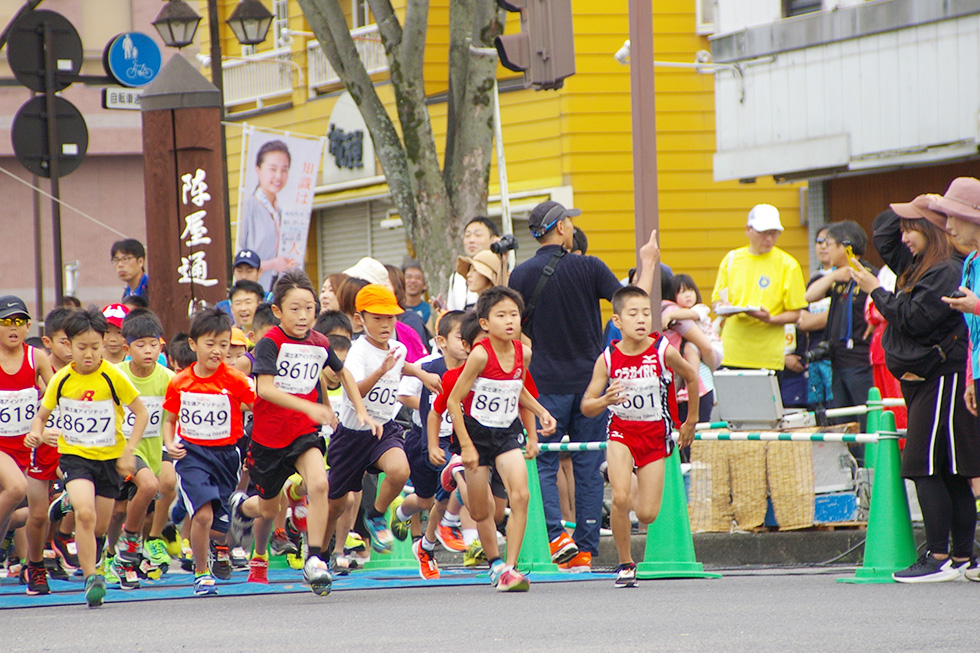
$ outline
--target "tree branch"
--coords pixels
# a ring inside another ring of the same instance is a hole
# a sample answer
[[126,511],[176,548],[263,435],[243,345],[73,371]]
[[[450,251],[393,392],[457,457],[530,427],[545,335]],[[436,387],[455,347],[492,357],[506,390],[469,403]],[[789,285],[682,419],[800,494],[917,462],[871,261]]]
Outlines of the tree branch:
[[[447,109],[447,125],[444,160],[448,162],[454,160],[455,137],[457,128],[457,111],[461,109],[469,66],[469,46],[473,28],[475,0],[450,0],[449,11],[449,35]],[[444,172],[450,168],[446,164]],[[446,177],[447,185],[450,180]]]
[[405,149],[392,121],[379,97],[353,42],[343,13],[337,0],[298,0],[300,6],[320,44],[324,53],[359,108],[374,144],[375,150],[387,179],[392,198],[408,224],[416,220],[415,206],[410,173]]
[[389,0],[368,0],[368,4],[378,26],[381,37],[385,46],[387,52],[401,44],[402,37],[402,28]]

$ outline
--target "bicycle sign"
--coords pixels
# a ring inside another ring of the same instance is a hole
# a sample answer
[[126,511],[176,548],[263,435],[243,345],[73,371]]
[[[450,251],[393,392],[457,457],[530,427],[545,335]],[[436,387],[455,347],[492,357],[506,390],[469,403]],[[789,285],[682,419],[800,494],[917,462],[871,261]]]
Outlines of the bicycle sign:
[[162,65],[162,55],[159,47],[151,37],[139,32],[127,32],[118,35],[107,44],[103,54],[104,67],[108,75],[121,85],[128,87],[143,87],[150,83],[158,74]]

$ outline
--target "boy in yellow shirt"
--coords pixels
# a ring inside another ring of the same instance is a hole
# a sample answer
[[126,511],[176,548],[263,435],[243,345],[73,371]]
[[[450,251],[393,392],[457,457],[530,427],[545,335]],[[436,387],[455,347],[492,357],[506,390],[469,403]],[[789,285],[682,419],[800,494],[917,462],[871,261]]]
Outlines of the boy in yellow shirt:
[[[58,446],[61,470],[69,500],[75,512],[78,558],[85,577],[85,598],[89,607],[100,607],[106,592],[105,578],[96,574],[96,567],[115,499],[119,492],[120,477],[135,472],[134,450],[139,444],[148,421],[148,414],[134,386],[117,368],[103,360],[103,341],[109,325],[100,311],[79,311],[66,318],[63,329],[71,344],[73,362],[56,373],[48,384],[25,444],[36,448],[42,441]],[[60,413],[61,433],[43,429],[48,417],[57,406]],[[127,443],[122,430],[124,416],[123,405],[134,414],[133,430]]]

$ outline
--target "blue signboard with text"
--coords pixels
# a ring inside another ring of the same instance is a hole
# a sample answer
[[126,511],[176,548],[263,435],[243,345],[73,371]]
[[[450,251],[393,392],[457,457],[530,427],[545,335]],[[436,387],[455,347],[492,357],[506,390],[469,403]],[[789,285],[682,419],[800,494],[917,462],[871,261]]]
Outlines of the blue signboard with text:
[[104,52],[104,66],[107,74],[121,85],[129,87],[141,87],[150,83],[157,75],[161,69],[162,59],[160,48],[150,36],[139,32],[127,32],[117,36],[108,43]]

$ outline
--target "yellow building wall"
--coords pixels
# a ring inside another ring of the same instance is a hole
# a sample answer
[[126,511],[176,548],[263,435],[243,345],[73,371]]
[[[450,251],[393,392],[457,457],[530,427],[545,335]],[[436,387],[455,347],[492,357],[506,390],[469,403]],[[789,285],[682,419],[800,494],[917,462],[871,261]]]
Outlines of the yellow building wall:
[[[577,72],[560,91],[518,90],[500,95],[509,188],[514,191],[570,185],[583,215],[575,221],[589,235],[590,253],[603,258],[620,277],[634,264],[632,141],[629,67],[620,64],[612,57],[629,35],[626,2],[618,13],[592,0],[573,0]],[[705,294],[710,293],[719,261],[727,250],[746,244],[744,228],[747,211],[758,202],[772,203],[780,209],[785,230],[778,244],[807,265],[807,229],[800,225],[799,185],[777,185],[769,179],[749,184],[712,181],[712,156],[715,150],[713,76],[689,70],[657,68],[655,76],[661,245],[664,262],[678,272],[691,273]],[[654,48],[656,61],[694,62],[696,51],[709,48],[706,38],[695,35],[694,0],[654,3]],[[293,107],[248,118],[252,125],[317,136],[325,136],[331,111],[342,90],[309,101],[305,84],[294,74]],[[425,57],[426,89],[430,96],[445,92],[448,82],[448,0],[431,0]],[[241,147],[241,128],[227,127],[231,218],[236,221]],[[446,128],[446,102],[436,102],[429,107],[437,149],[442,157]],[[315,198],[318,204],[343,198],[378,194],[384,185]],[[393,90],[383,77],[375,87],[396,124]],[[306,68],[306,39],[297,37],[291,46],[294,61]],[[297,4],[291,3],[290,28],[302,31],[310,30]],[[223,24],[226,52],[241,51],[229,29]],[[499,194],[495,160],[490,173],[490,195]],[[235,3],[231,0],[218,0],[226,17]],[[507,30],[520,28],[515,14],[508,17]],[[500,66],[499,79],[512,79],[516,75]],[[307,262],[313,274],[316,260],[312,249]],[[395,5],[400,16],[405,3]],[[341,3],[349,15],[351,3]],[[206,19],[200,28],[207,34]]]

